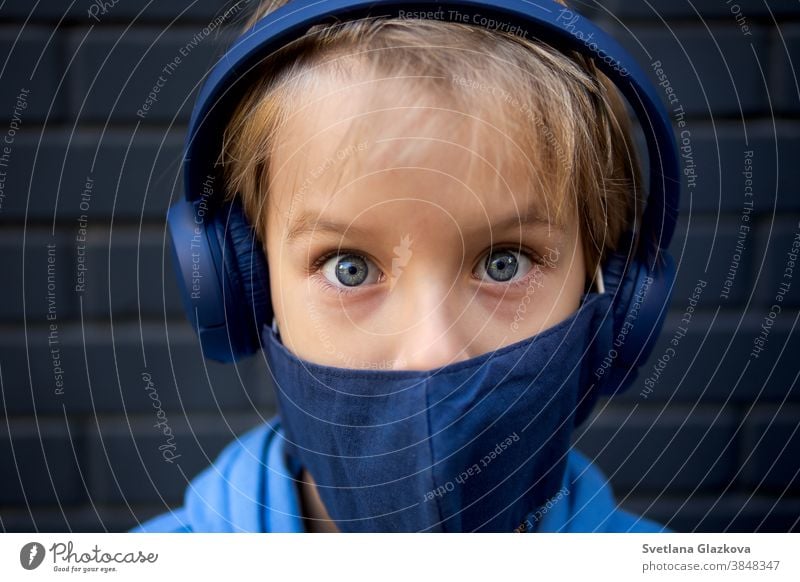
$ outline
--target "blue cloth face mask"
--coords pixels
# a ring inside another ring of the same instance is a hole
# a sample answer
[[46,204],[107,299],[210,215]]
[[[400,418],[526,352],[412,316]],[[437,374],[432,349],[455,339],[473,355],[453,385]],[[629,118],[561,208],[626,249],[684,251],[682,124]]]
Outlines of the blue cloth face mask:
[[611,345],[610,294],[589,293],[573,315],[538,334],[491,352],[428,371],[353,369],[316,364],[294,356],[281,342],[276,330],[265,325],[262,339],[276,386],[280,416],[285,432],[287,453],[296,466],[305,467],[313,477],[323,503],[340,530],[350,532],[425,532],[513,531],[560,489],[573,427],[584,418],[594,404],[596,390],[591,390],[596,364],[606,356]]

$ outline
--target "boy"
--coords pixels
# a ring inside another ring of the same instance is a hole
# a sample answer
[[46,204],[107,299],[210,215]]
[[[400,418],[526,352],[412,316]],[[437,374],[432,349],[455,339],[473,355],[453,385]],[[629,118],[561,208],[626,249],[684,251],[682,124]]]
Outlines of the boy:
[[572,429],[586,417],[594,401],[588,364],[610,346],[609,297],[603,293],[601,265],[639,215],[639,176],[627,119],[615,87],[588,61],[510,32],[451,22],[400,17],[315,27],[279,55],[238,104],[225,132],[221,158],[228,197],[237,198],[262,245],[269,269],[269,293],[275,318],[261,336],[278,394],[279,416],[233,443],[188,487],[184,506],[136,528],[143,531],[661,531],[664,527],[618,509],[600,471],[568,444]]

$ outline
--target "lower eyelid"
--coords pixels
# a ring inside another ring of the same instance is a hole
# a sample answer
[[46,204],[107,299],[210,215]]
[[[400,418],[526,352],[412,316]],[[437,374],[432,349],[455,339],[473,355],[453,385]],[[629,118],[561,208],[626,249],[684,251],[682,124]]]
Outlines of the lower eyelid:
[[529,272],[519,279],[509,284],[514,287],[527,285],[532,277],[536,277],[537,273],[542,273],[540,266],[535,262]]
[[311,278],[315,279],[315,283],[319,285],[325,292],[340,296],[343,295],[353,295],[364,292],[364,289],[382,282],[382,279],[375,283],[364,285],[349,287],[336,285],[330,282],[320,270],[312,273]]
[[330,292],[339,295],[343,295],[352,293],[351,289],[344,286],[337,286],[330,282],[321,271],[316,271],[311,278],[315,280],[315,283],[319,285],[325,292]]

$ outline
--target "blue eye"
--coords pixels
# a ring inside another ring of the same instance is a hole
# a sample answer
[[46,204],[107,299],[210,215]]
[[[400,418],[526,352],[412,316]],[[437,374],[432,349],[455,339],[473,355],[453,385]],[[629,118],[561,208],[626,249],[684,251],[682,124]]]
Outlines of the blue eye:
[[338,253],[327,259],[322,266],[321,270],[325,277],[332,283],[349,287],[359,286],[366,282],[376,282],[380,273],[380,271],[372,262],[361,255],[353,253]]
[[481,280],[504,283],[511,281],[519,272],[523,275],[529,271],[532,266],[531,260],[523,253],[506,249],[502,249],[488,253],[486,259],[481,265],[482,272],[476,273]]

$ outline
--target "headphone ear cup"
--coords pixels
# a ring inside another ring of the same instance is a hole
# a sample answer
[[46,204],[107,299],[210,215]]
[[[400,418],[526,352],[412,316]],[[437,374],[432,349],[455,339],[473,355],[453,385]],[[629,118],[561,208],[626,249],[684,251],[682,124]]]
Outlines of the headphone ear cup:
[[676,274],[674,259],[667,250],[659,250],[655,259],[640,263],[639,273],[633,289],[634,295],[631,306],[628,311],[627,320],[635,322],[629,335],[627,350],[623,355],[622,365],[637,368],[644,364],[651,354],[659,336],[670,305]]
[[627,311],[632,283],[629,272],[635,268],[635,262],[631,256],[618,252],[611,252],[603,266],[603,271],[605,292],[613,295],[613,314],[615,322],[621,321]]
[[246,219],[241,201],[237,198],[221,206],[215,225],[216,232],[222,251],[222,267],[226,291],[225,300],[228,329],[230,335],[237,338],[237,357],[254,353],[262,346],[260,337],[263,326],[272,320],[268,267],[259,238]]
[[614,325],[612,345],[606,357],[613,360],[601,386],[601,395],[609,395],[623,391],[629,387],[637,377],[640,366],[645,363],[652,351],[664,322],[671,298],[675,277],[675,262],[667,251],[659,250],[656,259],[644,261],[635,259],[628,260],[626,256],[615,253],[610,256],[606,273],[606,290],[614,294],[613,303]]

